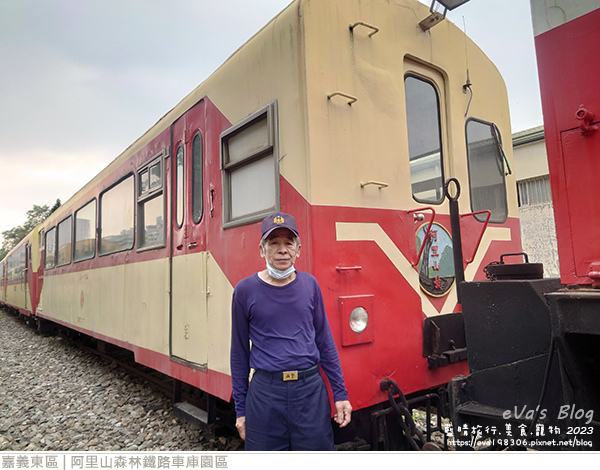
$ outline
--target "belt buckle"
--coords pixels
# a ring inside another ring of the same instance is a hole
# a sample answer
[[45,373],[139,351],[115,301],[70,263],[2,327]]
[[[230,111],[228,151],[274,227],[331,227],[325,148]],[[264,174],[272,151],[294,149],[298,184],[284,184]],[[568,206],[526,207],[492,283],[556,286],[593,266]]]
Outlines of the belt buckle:
[[284,371],[283,374],[283,381],[294,381],[298,380],[298,371]]

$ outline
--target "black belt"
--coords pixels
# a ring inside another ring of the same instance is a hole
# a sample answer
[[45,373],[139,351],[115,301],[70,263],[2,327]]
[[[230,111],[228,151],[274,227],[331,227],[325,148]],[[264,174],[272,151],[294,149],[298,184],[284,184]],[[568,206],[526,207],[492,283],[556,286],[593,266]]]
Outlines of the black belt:
[[285,381],[293,381],[300,380],[306,378],[315,374],[319,371],[319,365],[316,365],[308,369],[302,370],[296,370],[275,372],[271,372],[257,369],[255,373],[278,380]]

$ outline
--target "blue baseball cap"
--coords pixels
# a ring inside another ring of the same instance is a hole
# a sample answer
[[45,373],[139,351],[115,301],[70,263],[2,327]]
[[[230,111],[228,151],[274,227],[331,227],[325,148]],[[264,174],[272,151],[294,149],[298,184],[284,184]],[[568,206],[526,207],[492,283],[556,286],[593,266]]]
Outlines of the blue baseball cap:
[[262,240],[266,239],[274,230],[281,228],[285,228],[289,230],[297,237],[299,237],[298,231],[295,218],[291,215],[281,212],[277,212],[266,217],[262,222]]

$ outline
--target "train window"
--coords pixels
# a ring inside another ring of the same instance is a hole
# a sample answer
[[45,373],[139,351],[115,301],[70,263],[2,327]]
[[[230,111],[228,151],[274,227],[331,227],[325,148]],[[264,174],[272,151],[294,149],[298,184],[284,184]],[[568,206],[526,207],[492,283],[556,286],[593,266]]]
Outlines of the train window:
[[15,254],[17,256],[18,268],[18,277],[20,280],[24,280],[26,276],[27,264],[27,243],[18,249]]
[[137,200],[138,206],[138,249],[140,250],[165,246],[165,203],[163,187],[163,158],[167,151],[163,151],[147,164],[143,166],[138,170],[139,186],[139,192]]
[[52,228],[46,232],[45,243],[45,269],[51,269],[55,267],[56,261],[56,228]]
[[224,228],[255,222],[277,209],[279,188],[279,175],[276,123],[277,107],[275,101],[221,134],[221,147],[224,193]]
[[140,181],[139,183],[140,193],[144,193],[148,191],[150,186],[149,183],[149,171],[145,171],[139,174]]
[[99,222],[100,226],[99,255],[105,255],[111,253],[127,250],[133,248],[134,242],[134,176],[129,176],[100,195],[100,215]]
[[8,270],[8,281],[21,281],[25,279],[25,275],[27,266],[26,261],[26,245],[22,245],[17,249],[7,258]]
[[72,245],[72,220],[70,216],[68,218],[59,223],[57,228],[58,230],[57,238],[58,242],[57,259],[56,265],[60,266],[68,264],[71,262]]
[[75,213],[75,239],[74,260],[75,262],[93,258],[95,256],[96,236],[96,200],[92,200]]
[[7,281],[10,282],[13,280],[14,272],[14,264],[11,256],[6,257],[7,271]]
[[158,162],[151,165],[149,169],[150,181],[150,191],[154,191],[154,190],[162,188],[162,173],[161,162]]
[[413,75],[406,75],[405,80],[405,90],[411,183],[413,197],[417,202],[432,203],[443,203],[443,184],[444,178],[443,173],[440,116],[440,103],[437,89],[432,82]]
[[164,209],[164,197],[161,195],[144,202],[140,205],[139,218],[140,216],[139,231],[139,249],[154,248],[164,246],[165,240]]
[[[466,125],[467,147],[467,153],[472,211],[491,210],[490,222],[499,223],[506,221],[508,213],[504,172],[504,162],[500,147],[500,137],[496,125],[475,119],[469,119]],[[477,220],[484,221],[486,217],[485,215],[476,215]]]
[[178,227],[182,227],[184,219],[184,174],[185,176],[184,167],[184,153],[183,146],[181,145],[177,148],[175,169],[176,175],[176,223]]
[[11,259],[11,255],[6,258],[7,270],[7,282],[11,282],[13,280],[13,276],[14,272],[13,271],[13,263]]
[[201,134],[197,134],[194,138],[192,144],[192,220],[197,224],[201,221],[203,214],[203,140]]

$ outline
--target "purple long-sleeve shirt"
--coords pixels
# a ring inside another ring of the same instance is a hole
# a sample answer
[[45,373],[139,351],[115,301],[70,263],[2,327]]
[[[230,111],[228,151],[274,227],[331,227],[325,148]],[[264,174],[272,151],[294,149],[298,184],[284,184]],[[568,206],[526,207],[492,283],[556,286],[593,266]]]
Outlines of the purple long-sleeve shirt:
[[[234,291],[232,303],[232,322],[231,367],[233,395],[237,417],[245,416],[245,405],[250,367],[273,372],[291,370],[303,370],[319,364],[329,379],[335,401],[348,399],[338,354],[325,311],[321,291],[315,277],[305,272],[296,271],[296,279],[285,286],[273,286],[263,281],[255,274],[239,282]],[[248,341],[252,340],[252,349]]]

